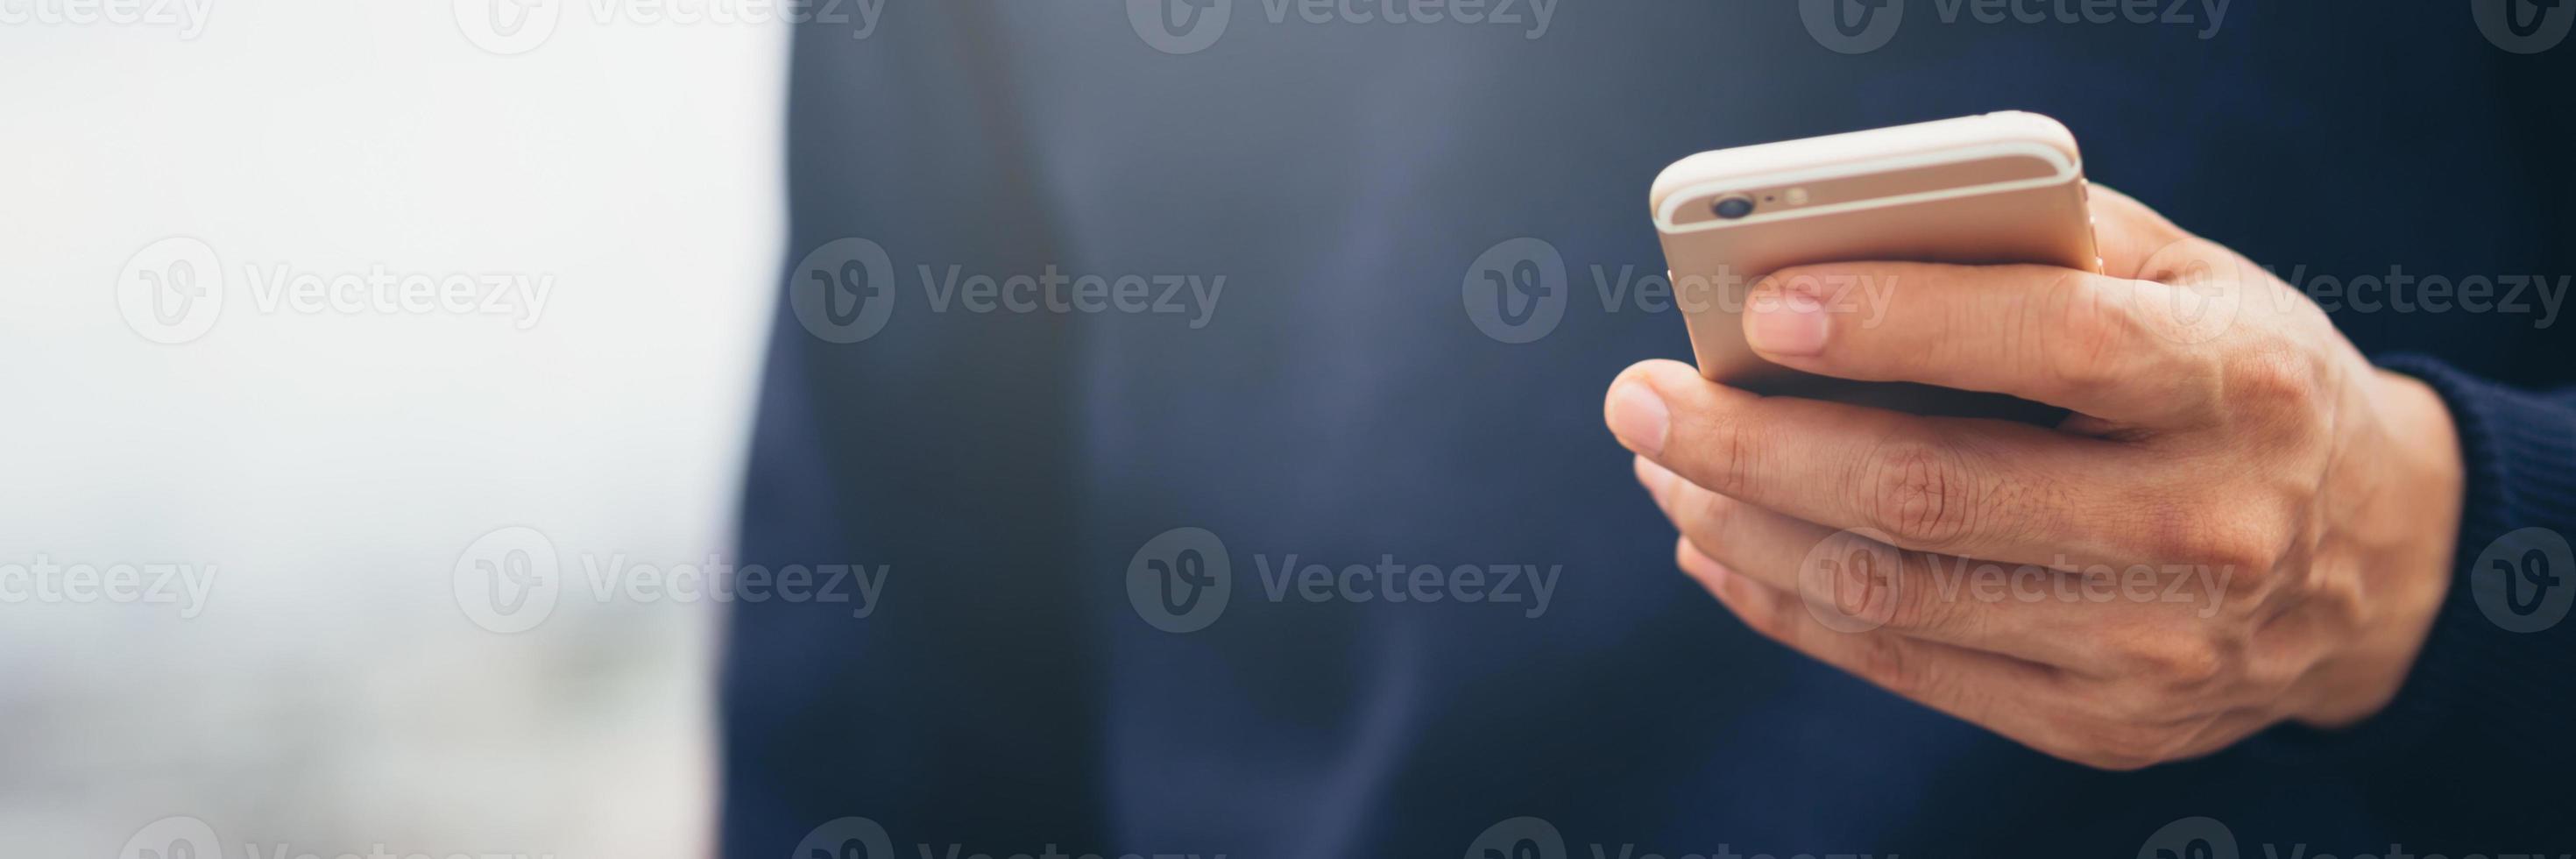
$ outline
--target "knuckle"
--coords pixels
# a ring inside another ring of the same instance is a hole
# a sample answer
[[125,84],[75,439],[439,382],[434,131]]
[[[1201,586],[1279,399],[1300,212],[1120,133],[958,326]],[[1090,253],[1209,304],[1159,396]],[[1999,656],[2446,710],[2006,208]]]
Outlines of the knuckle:
[[2098,692],[2095,699],[2099,705],[2095,711],[2106,721],[2123,723],[2155,720],[2166,716],[2172,705],[2171,701],[2161,690],[2151,689],[2149,685],[2122,681],[2105,683],[2105,688]]
[[1921,696],[1931,688],[1933,678],[1927,677],[1921,661],[1913,658],[1902,639],[1890,635],[1868,634],[1859,636],[1860,644],[1854,657],[1854,670],[1862,676],[1897,694],[1908,697]]
[[2179,692],[2186,693],[2205,688],[2217,681],[2225,671],[2227,659],[2215,643],[2196,636],[2159,636],[2133,644],[2130,653],[2140,678],[2147,680],[2159,692],[2168,693]]
[[2141,323],[2124,302],[2081,272],[2061,272],[2048,287],[2045,309],[2036,319],[2043,327],[2029,340],[2040,345],[2036,357],[2058,383],[2075,389],[2117,382],[2136,342]]
[[1707,426],[1707,449],[1714,458],[1709,464],[1706,475],[1710,482],[1705,488],[1713,492],[1729,496],[1742,496],[1752,485],[1760,467],[1762,446],[1758,428],[1748,421],[1724,417]]
[[2199,556],[2206,565],[2238,577],[2250,584],[2276,567],[2285,548],[2266,534],[2264,529],[2250,528],[2233,528],[2216,531]]
[[1974,515],[1968,471],[1955,451],[1917,441],[1886,444],[1873,452],[1863,470],[1864,518],[1873,526],[1892,536],[1902,545],[1934,551],[1949,549],[1969,532]]
[[2177,649],[2163,658],[2161,670],[2164,681],[2168,688],[2184,692],[2196,692],[2218,683],[2226,673],[2227,661],[2218,648],[2203,643]]
[[2299,415],[2310,414],[2319,404],[2319,395],[2324,385],[2315,365],[2301,351],[2282,344],[2267,343],[2243,348],[2222,368],[2221,395],[2229,402],[2253,407],[2264,413]]
[[2146,560],[2163,564],[2178,559],[2200,557],[2204,535],[2212,529],[2207,517],[2194,504],[2170,498],[2140,499],[2149,512],[2138,548]]
[[2271,534],[2283,533],[2254,516],[2220,516],[2191,509],[2187,504],[2166,507],[2150,521],[2140,549],[2152,564],[2179,569],[2208,570],[2225,576],[2228,584],[2251,585],[2276,564],[2284,548]]

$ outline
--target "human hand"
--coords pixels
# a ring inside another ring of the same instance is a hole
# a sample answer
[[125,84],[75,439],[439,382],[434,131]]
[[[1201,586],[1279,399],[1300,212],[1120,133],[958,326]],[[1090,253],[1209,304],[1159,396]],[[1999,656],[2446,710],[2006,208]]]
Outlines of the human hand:
[[[1677,562],[1753,629],[1824,662],[2049,754],[2097,767],[2128,769],[2209,753],[2284,719],[2328,728],[2356,723],[2383,708],[2404,680],[2447,590],[2464,480],[2453,424],[2440,399],[2419,381],[2374,369],[2306,297],[2228,249],[2186,233],[2136,201],[2097,186],[2090,197],[2108,275],[2048,267],[1861,263],[1798,268],[1768,277],[1747,304],[1746,338],[1766,360],[1821,375],[2007,393],[2073,410],[2060,427],[1917,416],[1830,402],[1755,395],[1707,381],[1685,363],[1649,360],[1614,380],[1604,408],[1611,430],[1637,456],[1637,476],[1681,532]],[[1879,284],[1888,304],[1864,320],[1814,290],[1854,282]]]

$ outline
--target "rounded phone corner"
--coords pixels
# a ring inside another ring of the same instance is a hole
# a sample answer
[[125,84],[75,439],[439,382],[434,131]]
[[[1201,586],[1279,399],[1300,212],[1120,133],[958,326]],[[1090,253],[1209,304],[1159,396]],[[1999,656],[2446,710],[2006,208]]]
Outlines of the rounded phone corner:
[[2082,164],[2081,153],[2072,130],[2055,118],[2042,114],[2024,111],[2001,111],[1985,115],[2001,123],[2008,136],[2053,149],[2079,172]]

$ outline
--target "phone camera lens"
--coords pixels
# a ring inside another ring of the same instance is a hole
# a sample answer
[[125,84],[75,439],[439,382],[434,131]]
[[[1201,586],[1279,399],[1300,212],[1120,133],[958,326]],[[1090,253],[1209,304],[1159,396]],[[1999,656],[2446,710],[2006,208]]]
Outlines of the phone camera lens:
[[1716,215],[1722,219],[1731,220],[1740,219],[1752,213],[1756,204],[1750,198],[1741,196],[1729,196],[1718,201],[1714,208]]

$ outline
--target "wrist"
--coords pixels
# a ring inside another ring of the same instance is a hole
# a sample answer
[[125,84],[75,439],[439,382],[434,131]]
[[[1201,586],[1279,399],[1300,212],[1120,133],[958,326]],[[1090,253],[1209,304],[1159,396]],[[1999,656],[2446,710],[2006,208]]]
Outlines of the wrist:
[[2419,379],[2375,369],[2369,370],[2366,394],[2356,398],[2366,410],[2358,428],[2364,439],[2344,449],[2345,470],[2357,472],[2342,497],[2327,501],[2334,539],[2345,548],[2357,607],[2353,637],[2343,652],[2319,665],[2315,702],[2297,714],[2298,720],[2313,727],[2344,728],[2376,714],[2394,698],[2422,649],[2451,585],[2453,557],[2464,505],[2465,475],[2455,423],[2440,395]]

